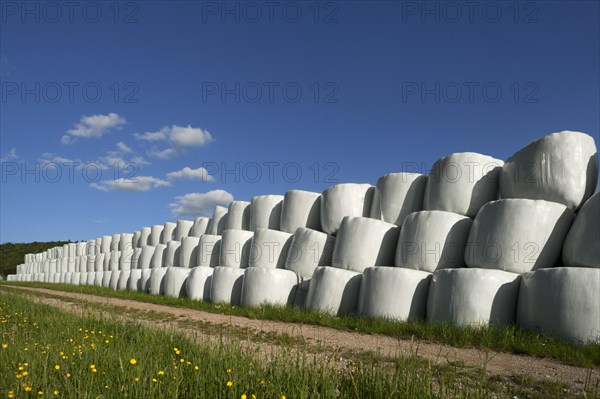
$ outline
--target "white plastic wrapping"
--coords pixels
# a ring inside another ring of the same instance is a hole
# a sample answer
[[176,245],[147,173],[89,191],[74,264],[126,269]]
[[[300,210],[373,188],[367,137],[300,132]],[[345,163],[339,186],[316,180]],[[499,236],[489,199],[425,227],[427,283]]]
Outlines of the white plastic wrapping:
[[240,305],[244,273],[246,269],[242,269],[227,267],[221,267],[219,266],[214,268],[211,284],[210,295],[210,301],[213,303],[222,303],[236,305]]
[[117,284],[117,289],[120,290],[127,290],[128,282],[130,275],[130,270],[124,270],[120,272],[119,278]]
[[363,273],[358,306],[359,313],[368,317],[394,319],[392,320],[405,321],[424,320],[426,312],[429,287],[432,274],[427,272],[393,267],[370,267],[365,269]]
[[122,233],[121,235],[120,233],[120,238],[118,248],[120,250],[122,250],[130,248],[135,248],[136,246],[134,243],[134,234],[130,233]]
[[116,290],[118,289],[118,283],[121,273],[121,271],[119,270],[115,270],[111,272],[111,273],[109,281],[109,288]]
[[98,287],[102,287],[103,283],[104,273],[103,271],[97,271],[93,273],[95,274],[94,285]]
[[303,227],[299,227],[296,231],[292,240],[285,263],[285,268],[294,272],[303,280],[307,280],[311,278],[317,266],[322,266],[331,265],[331,258],[333,254],[333,248],[335,244],[335,237],[331,236],[325,233]]
[[167,245],[165,252],[165,261],[164,266],[167,267],[179,266],[180,253],[181,243],[180,241],[170,241]]
[[127,289],[130,291],[143,291],[141,284],[142,273],[142,269],[134,269],[130,271],[129,278],[127,284]]
[[600,339],[600,269],[594,268],[562,267],[547,269],[542,269],[523,275],[519,294],[517,316],[517,325],[522,328],[541,330],[543,333],[563,339],[573,343],[598,343]]
[[148,283],[148,290],[151,295],[164,295],[164,277],[168,268],[166,266],[161,268],[155,268],[151,269],[150,277]]
[[168,242],[174,239],[174,232],[177,226],[177,224],[172,222],[165,222],[164,225],[162,233],[161,231],[160,244],[168,245],[167,244]]
[[323,231],[329,234],[336,235],[343,218],[347,216],[366,217],[370,215],[372,200],[375,188],[369,184],[363,184],[345,183],[335,185],[329,188],[322,193],[321,204],[321,226]]
[[152,268],[159,268],[165,266],[166,260],[166,250],[167,246],[164,244],[159,244],[154,250],[154,252],[151,259],[150,266]]
[[193,226],[194,222],[189,220],[178,220],[174,232],[173,238],[177,241],[183,241],[184,238],[189,236],[190,233]]
[[558,203],[539,200],[517,199],[505,199],[487,203],[480,211],[474,221],[469,236],[465,253],[465,261],[467,266],[491,269],[498,269],[516,273],[523,273],[545,267],[551,267],[556,265],[560,255],[562,244],[573,220],[575,214],[564,205]]
[[112,271],[104,271],[103,274],[102,283],[102,287],[107,288],[111,287],[110,286],[110,281],[112,277]]
[[119,270],[125,271],[126,270],[130,270],[135,267],[135,266],[132,261],[134,257],[134,249],[126,249],[120,252],[119,263]]
[[153,225],[151,228],[151,233],[148,240],[148,245],[153,246],[155,246],[159,244],[163,229],[164,229],[164,225]]
[[473,222],[470,218],[459,214],[443,211],[422,211],[408,214],[401,229],[395,259],[395,265],[399,267],[432,272],[438,269],[465,267],[464,254],[471,227]]
[[95,279],[96,275],[95,272],[86,272],[86,285],[92,286],[95,285]]
[[[251,203],[246,201],[232,201],[229,205],[227,213],[226,221],[225,226],[223,230],[231,229],[240,230],[250,230],[250,213],[251,209],[250,207]],[[222,234],[222,231],[217,230],[217,234]]]
[[150,280],[152,272],[153,269],[141,269],[142,273],[138,284],[140,288],[140,291],[144,292],[149,293],[150,289]]
[[562,253],[563,264],[567,266],[586,267],[600,268],[600,193],[596,193],[581,207],[569,231],[563,244]]
[[262,228],[256,229],[251,243],[248,267],[280,268],[284,268],[287,256],[292,240],[293,235],[285,232]]
[[221,242],[221,235],[216,235],[205,234],[200,237],[197,252],[198,256],[197,263],[198,266],[208,266],[213,267],[219,265],[220,260]]
[[178,263],[180,267],[189,268],[197,266],[198,252],[200,237],[185,237],[182,242],[179,252],[179,261]]
[[132,242],[133,242],[134,247],[140,247],[139,243],[141,236],[141,231],[135,231],[133,234]]
[[109,270],[114,271],[120,270],[119,268],[119,264],[121,255],[120,251],[113,250],[110,254],[109,263]]
[[498,198],[499,177],[503,161],[489,156],[471,152],[454,153],[440,159],[434,163],[430,172],[424,197],[424,210],[439,210],[457,213],[471,217],[474,217],[483,205]]
[[306,299],[306,307],[311,309],[333,314],[342,315],[356,313],[357,309],[362,277],[361,273],[351,271],[327,266],[319,266],[315,270],[310,282],[309,290]]
[[280,230],[292,234],[300,227],[304,227],[319,231],[321,231],[321,194],[314,192],[298,190],[289,190],[284,196],[281,213]]
[[212,282],[212,276],[215,268],[207,267],[195,267],[190,269],[189,275],[186,281],[186,291],[189,298],[193,300],[210,301],[210,290]]
[[[252,240],[254,233],[250,231],[229,229],[223,232],[222,238],[220,244],[220,258],[215,265],[238,268],[246,268],[249,264],[250,251]],[[207,263],[211,264],[214,262],[209,262]]]
[[362,217],[348,217],[343,219],[339,229],[333,253],[331,266],[358,272],[362,272],[366,267],[375,266],[393,266],[400,229],[400,228],[394,224],[389,223],[379,220]]
[[377,182],[373,197],[372,205],[370,213],[370,217],[401,226],[406,216],[411,213],[422,210],[424,194],[427,182],[427,176],[416,173],[390,173],[379,178]]
[[502,326],[513,324],[515,320],[516,307],[519,291],[520,275],[500,270],[493,270],[473,268],[461,268],[457,269],[442,269],[435,272],[430,285],[427,309],[427,322],[448,322],[460,325],[476,325],[493,323]]
[[518,198],[539,199],[561,203],[572,209],[576,209],[590,197],[596,187],[598,176],[598,163],[596,146],[593,138],[585,133],[570,131],[564,131],[545,136],[530,143],[510,157],[502,169],[500,181],[500,193],[502,198]]
[[171,297],[178,298],[187,296],[186,287],[186,281],[188,277],[190,272],[190,268],[174,267],[168,267],[164,277],[164,295]]
[[113,250],[118,250],[122,249],[120,247],[121,234],[117,233],[113,234],[112,233],[110,248],[111,252]]
[[221,206],[215,206],[213,213],[213,215],[207,228],[207,234],[214,235],[221,235],[222,231],[226,229],[226,226],[228,222],[228,208]]
[[141,253],[138,259],[137,268],[140,269],[147,269],[151,267],[151,262],[154,255],[156,248],[155,246],[148,246],[141,248]]
[[243,282],[241,298],[241,305],[249,307],[257,307],[263,304],[279,305],[283,306],[288,305],[293,305],[295,297],[298,278],[294,272],[287,270],[257,267],[251,267],[246,270],[243,278]]
[[204,217],[199,217],[194,220],[194,223],[190,232],[190,236],[194,237],[198,237],[201,235],[206,233],[210,220],[210,218]]
[[149,243],[151,232],[151,227],[142,227],[140,231],[141,231],[140,237],[138,243],[138,247],[142,248],[143,247],[150,244]]
[[[100,245],[100,249],[102,253],[107,253],[111,251],[111,247],[112,237],[110,236],[102,236],[101,239]],[[71,248],[72,248],[71,244],[68,244],[69,253],[69,257],[73,257],[71,255]]]
[[259,228],[265,228],[279,230],[280,228],[281,210],[284,197],[281,195],[263,195],[253,197],[251,201],[250,230],[254,231]]
[[112,253],[106,253],[105,252],[104,257],[102,268],[103,271],[107,271],[111,270],[111,268],[112,260],[111,262],[112,257]]

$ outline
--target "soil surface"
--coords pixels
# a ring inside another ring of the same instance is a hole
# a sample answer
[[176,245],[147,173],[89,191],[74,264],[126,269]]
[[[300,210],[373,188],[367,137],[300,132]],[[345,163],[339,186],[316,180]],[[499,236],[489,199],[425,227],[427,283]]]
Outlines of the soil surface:
[[[264,320],[255,320],[244,317],[226,315],[115,298],[37,288],[10,286],[23,291],[32,291],[47,295],[58,296],[65,299],[31,296],[32,300],[81,314],[85,306],[89,309],[89,304],[102,304],[97,311],[109,314],[110,307],[126,311],[126,320],[182,332],[195,337],[199,337],[198,330],[191,327],[196,322],[212,328],[214,340],[219,335],[218,331],[238,330],[256,334],[265,337],[286,336],[303,343],[302,349],[318,348],[321,355],[338,357],[340,362],[351,361],[354,356],[370,352],[377,353],[384,357],[415,356],[428,360],[433,364],[462,363],[464,367],[475,368],[494,376],[509,380],[515,375],[526,375],[536,380],[561,382],[567,385],[571,394],[582,392],[586,383],[593,386],[600,382],[600,369],[587,369],[564,364],[557,360],[505,353],[475,348],[459,348],[448,345],[418,340],[400,339],[381,335],[347,331],[342,331],[320,326]],[[246,340],[241,334],[239,340],[251,346],[262,345],[265,353],[277,347],[281,350],[288,350],[276,340],[258,342],[252,339],[251,334],[246,334]],[[210,339],[211,329],[202,329],[203,340]]]

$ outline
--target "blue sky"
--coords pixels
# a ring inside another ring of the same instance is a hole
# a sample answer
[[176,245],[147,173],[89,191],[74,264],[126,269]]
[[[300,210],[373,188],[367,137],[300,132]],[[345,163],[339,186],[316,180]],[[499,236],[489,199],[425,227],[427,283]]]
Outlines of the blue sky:
[[[82,240],[211,212],[215,204],[293,189],[320,191],[337,182],[375,182],[383,173],[419,170],[426,173],[435,160],[452,152],[474,151],[504,159],[535,138],[560,130],[579,130],[599,138],[600,5],[597,1],[489,2],[354,1],[226,2],[154,1],[136,2],[20,2],[0,1],[0,153],[2,164],[0,242],[26,242],[36,240]],[[136,182],[117,180],[135,176]]]

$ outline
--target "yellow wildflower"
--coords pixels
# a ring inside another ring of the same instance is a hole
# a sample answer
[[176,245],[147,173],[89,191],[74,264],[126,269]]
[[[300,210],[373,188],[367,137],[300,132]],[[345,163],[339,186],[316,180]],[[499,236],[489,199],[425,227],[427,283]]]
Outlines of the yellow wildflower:
[[59,366],[58,364],[54,366],[55,371],[56,370],[60,370],[60,364]]
[[54,395],[58,395],[59,393],[59,391],[58,390],[54,390],[53,393]]
[[137,362],[138,361],[134,358],[131,358],[129,362],[131,365],[135,365]]
[[[8,346],[8,344],[4,343],[2,345],[2,349],[6,349]],[[11,390],[10,392],[12,392]]]
[[233,384],[233,382],[231,381],[229,381],[226,383],[227,387],[231,387]]

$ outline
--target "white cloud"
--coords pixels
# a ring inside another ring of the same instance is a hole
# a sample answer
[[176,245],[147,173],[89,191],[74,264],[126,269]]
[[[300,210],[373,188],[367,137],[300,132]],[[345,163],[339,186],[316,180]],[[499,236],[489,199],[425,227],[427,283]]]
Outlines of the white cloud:
[[172,126],[166,126],[156,132],[137,133],[133,136],[139,140],[151,142],[156,142],[165,141],[168,146],[166,149],[159,149],[153,148],[148,155],[163,159],[171,158],[177,155],[180,150],[190,147],[201,147],[206,145],[215,140],[208,131],[200,128],[194,128],[189,125],[185,127],[174,125]]
[[122,142],[118,142],[117,144],[117,148],[121,151],[125,153],[133,153],[132,149],[126,145],[126,144]]
[[174,203],[169,204],[172,213],[175,217],[190,216],[188,217],[206,216],[210,216],[217,205],[226,206],[234,199],[232,194],[223,190],[214,190],[204,193],[190,193],[176,197]]
[[205,168],[201,167],[194,169],[186,166],[182,169],[178,171],[170,172],[166,174],[167,178],[171,179],[175,179],[182,178],[189,179],[200,180],[204,182],[213,181],[215,180],[213,176],[209,175],[208,171]]
[[119,128],[126,123],[126,119],[115,113],[110,113],[107,115],[101,115],[83,116],[78,123],[76,123],[73,129],[68,130],[61,140],[62,144],[68,144],[72,142],[77,138],[100,138],[112,128]]
[[41,164],[45,165],[50,163],[54,163],[60,166],[70,167],[73,166],[77,169],[83,168],[84,164],[83,160],[77,159],[72,159],[53,154],[54,153],[44,153],[40,159],[38,160]]
[[129,179],[122,178],[113,180],[108,180],[97,183],[91,183],[90,186],[101,191],[120,191],[139,192],[143,192],[160,187],[172,185],[171,183],[165,180],[151,176],[139,176]]
[[16,148],[13,147],[9,152],[4,155],[5,156],[0,157],[0,161],[3,162],[14,161],[18,159],[19,159],[19,157],[16,151]]

